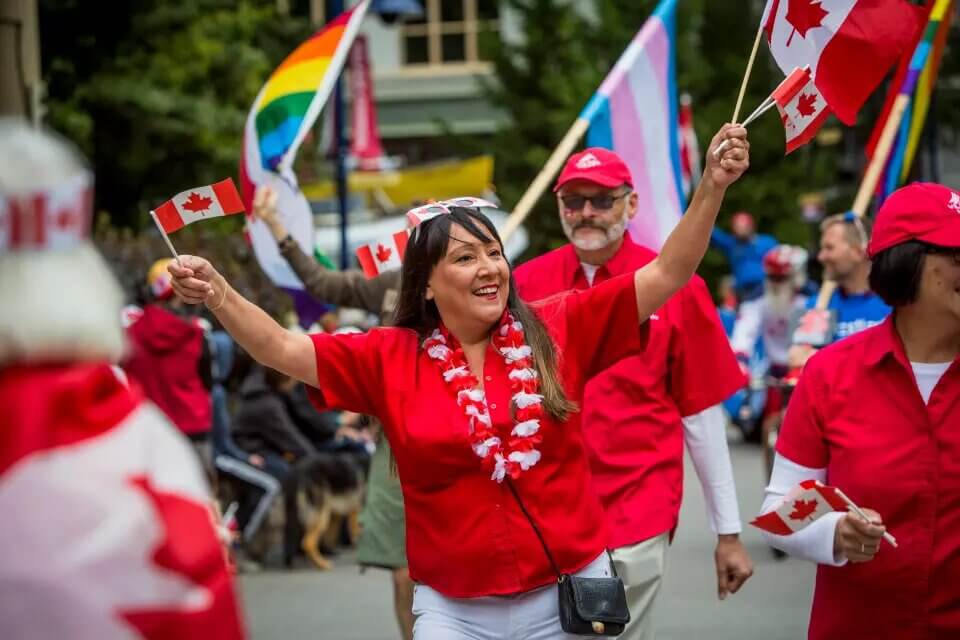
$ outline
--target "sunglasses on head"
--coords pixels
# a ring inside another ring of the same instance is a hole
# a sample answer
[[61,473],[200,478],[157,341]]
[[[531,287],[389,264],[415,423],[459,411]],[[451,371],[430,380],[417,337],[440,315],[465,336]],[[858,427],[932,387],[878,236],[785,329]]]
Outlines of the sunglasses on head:
[[612,209],[617,200],[624,197],[631,192],[628,191],[617,195],[609,194],[603,194],[592,196],[587,196],[576,194],[565,195],[560,198],[566,210],[577,211],[582,210],[588,201],[594,210],[607,210]]
[[417,207],[408,211],[406,215],[411,224],[415,226],[423,222],[439,215],[451,213],[451,208],[496,208],[495,204],[484,199],[472,197],[459,197]]

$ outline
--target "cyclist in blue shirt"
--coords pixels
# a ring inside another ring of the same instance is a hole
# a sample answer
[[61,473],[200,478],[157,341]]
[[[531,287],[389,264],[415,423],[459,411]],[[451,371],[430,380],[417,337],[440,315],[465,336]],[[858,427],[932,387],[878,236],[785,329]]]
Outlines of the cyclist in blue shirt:
[[[832,336],[828,336],[827,343],[838,340],[879,323],[892,311],[869,287],[870,262],[866,250],[869,239],[869,223],[849,212],[828,217],[821,224],[820,250],[817,257],[824,267],[824,278],[837,282],[837,287],[830,299],[827,308],[834,317]],[[799,344],[791,348],[790,361],[792,366],[801,366],[815,350],[811,345]],[[806,308],[812,309],[816,307],[817,295],[808,297]],[[812,345],[820,348],[826,344]]]
[[711,246],[721,251],[729,262],[733,274],[735,291],[739,302],[756,299],[762,296],[765,276],[762,264],[764,255],[778,244],[776,239],[769,235],[756,233],[754,217],[750,214],[742,211],[733,215],[731,222],[732,234],[715,227],[711,236]]

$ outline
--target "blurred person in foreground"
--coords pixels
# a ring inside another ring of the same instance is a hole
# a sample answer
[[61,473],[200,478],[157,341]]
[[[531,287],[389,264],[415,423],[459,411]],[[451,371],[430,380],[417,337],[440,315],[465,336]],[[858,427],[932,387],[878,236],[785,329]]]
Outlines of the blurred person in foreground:
[[0,528],[0,635],[4,640],[43,638],[107,639],[152,638],[242,639],[244,634],[231,579],[209,510],[212,498],[188,443],[156,408],[145,402],[137,385],[126,385],[110,365],[123,355],[124,336],[120,323],[123,292],[89,239],[93,178],[77,151],[66,142],[16,119],[0,119],[0,425],[0,509],[5,523]]
[[[960,343],[960,193],[941,185],[916,183],[896,191],[881,206],[868,252],[872,260],[869,285],[894,311],[884,322],[825,347],[809,360],[790,403],[777,444],[777,457],[761,511],[774,510],[796,484],[811,478],[839,488],[864,510],[869,522],[850,512],[830,512],[790,536],[763,534],[771,545],[819,564],[809,627],[810,639],[865,638],[880,640],[952,640],[960,637]],[[899,544],[895,549],[880,537],[888,528]]]

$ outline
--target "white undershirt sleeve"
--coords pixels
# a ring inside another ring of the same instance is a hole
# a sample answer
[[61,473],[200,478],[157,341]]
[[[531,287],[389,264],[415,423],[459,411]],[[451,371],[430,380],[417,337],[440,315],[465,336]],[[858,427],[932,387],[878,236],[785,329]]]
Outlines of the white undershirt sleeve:
[[732,349],[737,353],[753,354],[761,329],[763,314],[763,298],[745,302],[740,305],[732,334],[730,340]]
[[726,437],[726,419],[721,405],[716,405],[699,413],[683,418],[684,438],[702,489],[706,504],[708,518],[712,530],[717,534],[739,534],[742,529],[731,462]]
[[[787,536],[776,535],[763,531],[762,534],[767,543],[793,556],[821,564],[836,566],[844,566],[847,562],[845,555],[834,553],[834,540],[836,526],[844,514],[839,512],[833,512],[825,515],[799,531]],[[777,453],[775,457],[770,482],[765,491],[761,514],[773,511],[782,504],[786,494],[802,481],[814,479],[822,483],[826,483],[826,469],[801,466]]]

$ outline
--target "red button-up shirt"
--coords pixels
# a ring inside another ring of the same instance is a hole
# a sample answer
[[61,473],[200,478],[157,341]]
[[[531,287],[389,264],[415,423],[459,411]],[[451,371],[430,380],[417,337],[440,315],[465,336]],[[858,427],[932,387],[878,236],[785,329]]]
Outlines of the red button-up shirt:
[[[468,442],[468,422],[436,364],[419,346],[420,339],[411,329],[382,328],[356,335],[313,335],[320,392],[311,389],[312,400],[321,408],[338,407],[380,417],[396,459],[405,502],[410,577],[454,598],[521,593],[556,580],[542,547],[507,487],[492,480]],[[602,508],[589,486],[589,473],[577,411],[563,424],[546,417],[541,421],[541,460],[514,483],[562,571],[573,572],[587,565],[603,551],[607,537]],[[555,342],[559,357],[561,378],[569,398],[580,404],[586,379],[617,360],[643,348],[632,274],[587,291],[558,296],[534,306]],[[510,413],[511,396],[504,359],[490,346],[484,361],[484,387],[493,425],[505,437],[514,426]]]
[[[651,317],[649,323],[649,341],[642,354],[623,359],[592,379],[585,390],[583,423],[593,476],[593,484],[604,505],[611,534],[611,549],[637,543],[674,528],[678,520],[683,484],[683,452],[682,417],[697,413],[720,402],[746,384],[703,280],[696,276]],[[589,286],[572,244],[567,245],[517,267],[515,275],[520,295],[527,300],[535,300],[567,290],[587,290]],[[595,286],[621,274],[631,272],[649,263],[657,254],[636,244],[626,234],[621,249],[594,274]]]
[[810,639],[861,638],[880,639],[943,640],[960,638],[960,358],[942,376],[925,406],[900,339],[889,317],[884,323],[844,339],[820,351],[807,364],[791,402],[777,444],[778,453],[801,466],[827,469],[827,483],[840,488],[858,505],[878,511],[900,546],[894,549],[884,541],[872,562],[835,567],[819,566],[809,630]]

